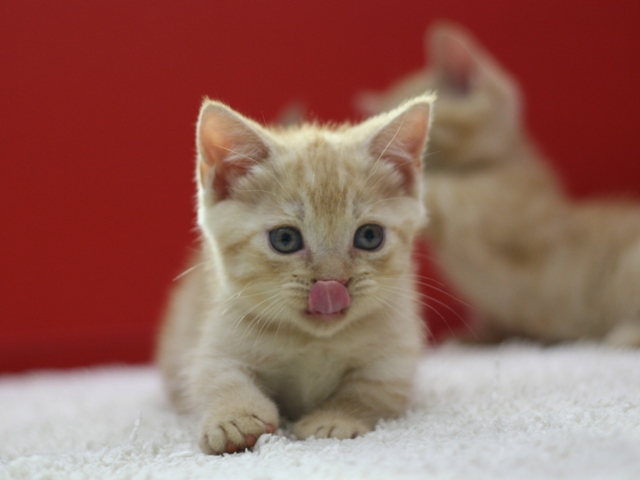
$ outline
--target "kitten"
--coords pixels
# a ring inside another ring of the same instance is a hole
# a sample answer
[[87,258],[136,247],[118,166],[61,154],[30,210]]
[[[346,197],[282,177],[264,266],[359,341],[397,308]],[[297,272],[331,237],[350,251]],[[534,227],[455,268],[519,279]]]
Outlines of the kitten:
[[425,224],[421,171],[433,97],[424,95],[355,126],[326,127],[306,124],[286,129],[265,128],[218,102],[204,101],[197,126],[197,215],[203,248],[173,294],[159,339],[158,358],[170,395],[177,407],[198,413],[202,417],[200,443],[203,452],[217,454],[251,448],[261,434],[275,432],[281,415],[293,421],[292,432],[298,438],[350,438],[369,432],[380,418],[397,416],[406,408],[424,335],[410,254],[415,234]]
[[524,335],[548,342],[587,338],[602,339],[612,344],[640,346],[640,208],[636,205],[608,202],[575,202],[566,197],[555,175],[529,139],[522,123],[520,94],[517,84],[471,36],[460,28],[442,24],[432,28],[429,37],[431,68],[411,76],[383,95],[365,94],[358,100],[364,111],[371,112],[406,95],[433,88],[438,91],[437,115],[430,133],[430,146],[426,158],[426,174],[428,181],[425,200],[430,216],[427,236],[445,273],[459,292],[470,301],[479,318],[475,333],[479,340],[496,341],[510,335]]

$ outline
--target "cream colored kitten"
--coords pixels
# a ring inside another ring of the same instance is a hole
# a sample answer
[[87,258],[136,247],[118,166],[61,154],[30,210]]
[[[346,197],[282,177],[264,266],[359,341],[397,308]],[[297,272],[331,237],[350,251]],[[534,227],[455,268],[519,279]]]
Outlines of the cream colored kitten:
[[482,323],[474,328],[480,340],[497,340],[513,334],[533,337],[547,342],[587,338],[625,345],[640,345],[640,206],[600,202],[573,202],[564,195],[555,176],[527,137],[520,112],[520,96],[517,84],[467,32],[449,25],[438,25],[431,29],[428,39],[431,61],[429,70],[412,75],[383,95],[365,94],[358,100],[362,108],[369,112],[426,89],[436,88],[438,92],[437,116],[433,124],[426,164],[428,183],[425,200],[431,219],[427,233],[441,266],[459,292],[471,302]]
[[202,234],[202,251],[173,294],[160,338],[158,358],[171,397],[181,409],[194,411],[202,417],[200,445],[205,453],[232,452],[253,446],[260,435],[276,430],[281,415],[294,421],[291,431],[299,438],[350,438],[369,432],[380,418],[396,416],[406,409],[423,336],[411,256],[414,236],[425,220],[422,192],[422,159],[428,130],[432,96],[421,96],[359,125],[334,128],[307,125],[281,130],[263,127],[218,102],[204,101],[197,128],[198,224]]

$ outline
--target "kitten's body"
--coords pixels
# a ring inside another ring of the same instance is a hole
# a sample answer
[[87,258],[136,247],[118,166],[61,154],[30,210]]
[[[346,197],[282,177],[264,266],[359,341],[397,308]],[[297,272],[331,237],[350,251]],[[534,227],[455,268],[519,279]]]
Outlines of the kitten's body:
[[498,340],[507,335],[524,335],[547,341],[558,341],[584,338],[603,339],[615,344],[640,345],[640,208],[636,205],[601,202],[575,202],[565,196],[555,175],[527,137],[522,123],[518,85],[469,35],[455,27],[440,26],[433,29],[430,38],[431,68],[411,76],[383,95],[367,94],[360,98],[361,107],[369,113],[427,88],[438,89],[439,96],[426,163],[427,190],[425,200],[430,216],[427,233],[441,266],[459,292],[470,301],[478,315],[479,324],[473,328],[480,340]]
[[[204,103],[198,129],[198,222],[203,235],[203,249],[173,295],[160,338],[158,357],[171,397],[178,406],[202,415],[201,448],[207,453],[218,453],[251,447],[259,435],[277,428],[280,413],[295,422],[291,430],[301,439],[309,436],[347,438],[370,431],[379,418],[398,415],[406,407],[423,338],[410,254],[414,235],[424,222],[420,170],[429,117],[430,99],[424,96],[387,115],[380,116],[355,127],[333,129],[306,125],[281,131],[266,129],[215,102]],[[374,249],[363,249],[375,236],[368,228],[374,224],[384,229],[384,241]],[[301,249],[283,253],[277,248],[292,246],[292,227],[302,235]],[[286,228],[285,237],[276,234]],[[362,227],[367,234],[358,238]]]

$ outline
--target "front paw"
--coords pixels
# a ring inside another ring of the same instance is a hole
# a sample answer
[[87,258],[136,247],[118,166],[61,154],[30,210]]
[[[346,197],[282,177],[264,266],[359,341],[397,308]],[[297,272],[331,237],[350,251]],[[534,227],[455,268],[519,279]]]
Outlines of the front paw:
[[199,446],[204,453],[211,454],[233,453],[253,447],[261,435],[267,433],[274,433],[278,425],[278,412],[276,406],[271,402],[265,399],[262,405],[228,405],[223,408],[213,408],[205,417],[202,426]]
[[309,414],[301,419],[293,425],[292,431],[295,436],[300,439],[305,439],[314,436],[317,438],[330,438],[347,439],[359,436],[371,431],[371,427],[364,422],[360,420],[342,413],[329,411],[317,411]]

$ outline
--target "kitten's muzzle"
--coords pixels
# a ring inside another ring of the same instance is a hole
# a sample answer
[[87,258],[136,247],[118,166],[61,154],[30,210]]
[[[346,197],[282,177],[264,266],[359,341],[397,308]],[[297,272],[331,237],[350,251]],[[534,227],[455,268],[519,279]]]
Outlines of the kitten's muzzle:
[[342,281],[332,280],[318,280],[313,285],[309,293],[309,308],[307,313],[316,317],[322,320],[328,320],[341,316],[351,303],[349,292],[346,286],[347,280]]

